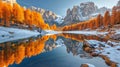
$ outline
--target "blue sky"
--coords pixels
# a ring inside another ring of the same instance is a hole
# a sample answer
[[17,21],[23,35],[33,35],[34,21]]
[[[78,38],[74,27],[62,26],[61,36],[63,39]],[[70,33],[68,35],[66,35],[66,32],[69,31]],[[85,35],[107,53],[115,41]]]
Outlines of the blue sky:
[[95,3],[98,7],[103,7],[104,6],[110,8],[117,4],[118,0],[17,0],[18,2],[19,3],[23,6],[33,6],[31,5],[45,9],[50,10],[54,12],[59,15],[65,16],[66,12],[66,11],[68,8],[72,8],[74,5],[78,5],[82,2],[86,2],[91,1]]

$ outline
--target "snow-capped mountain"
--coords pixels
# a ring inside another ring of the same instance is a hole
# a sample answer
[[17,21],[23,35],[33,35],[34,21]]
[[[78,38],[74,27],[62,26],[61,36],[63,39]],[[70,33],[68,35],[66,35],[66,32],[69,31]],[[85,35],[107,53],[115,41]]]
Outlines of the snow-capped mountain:
[[117,6],[120,6],[120,0],[119,0],[117,4]]
[[84,21],[89,19],[93,17],[95,17],[99,14],[103,14],[102,15],[108,10],[109,11],[111,10],[105,7],[99,8],[93,3],[95,2],[84,2],[86,3],[81,3],[80,6],[73,6],[73,7],[71,10],[70,7],[67,11],[66,15],[64,19],[64,24],[62,25],[71,24],[77,22]]
[[32,10],[34,10],[40,13],[43,17],[43,18],[47,24],[48,23],[50,25],[57,24],[61,24],[63,22],[62,17],[58,15],[51,11],[40,8],[39,8],[32,6],[29,8]]
[[[36,7],[32,7],[34,6],[31,7],[31,5],[28,5],[30,4],[33,4],[32,1],[28,1],[26,0],[27,2],[27,3],[25,2],[23,0],[19,1],[21,0],[18,0],[18,3],[20,3],[20,5],[28,7],[29,7],[31,8],[29,9],[35,10],[41,13],[43,17],[43,18],[47,24],[48,23],[50,25],[57,24],[59,26],[70,25],[68,24],[76,23],[82,21],[84,21],[97,16],[98,14],[102,14],[103,15],[106,11],[110,11],[112,10],[105,7],[98,8],[94,2],[88,2],[80,3],[80,5],[73,6],[73,8],[71,9],[69,8],[66,12],[66,16],[64,18],[60,16],[59,16],[53,12],[51,11],[40,8],[37,7],[41,7],[40,6],[37,1],[36,3]],[[117,5],[118,6],[120,6],[120,0]],[[26,4],[28,3],[29,3],[29,4]]]
[[57,15],[57,19],[54,21],[58,24],[56,25],[61,25],[62,24],[64,20],[62,16]]
[[47,24],[48,23],[50,25],[57,24],[59,26],[60,25],[64,25],[62,26],[67,25],[68,25],[72,23],[83,21],[90,19],[91,17],[95,17],[99,14],[104,14],[105,12],[105,11],[109,10],[109,11],[111,10],[105,7],[99,8],[98,10],[98,7],[92,2],[84,2],[86,3],[81,3],[80,6],[73,6],[73,7],[71,10],[70,7],[67,11],[67,13],[65,17],[64,18],[58,15],[51,11],[40,8],[34,7],[35,6],[28,7],[32,10],[34,10],[40,13],[42,13],[40,14],[44,17],[43,18]]

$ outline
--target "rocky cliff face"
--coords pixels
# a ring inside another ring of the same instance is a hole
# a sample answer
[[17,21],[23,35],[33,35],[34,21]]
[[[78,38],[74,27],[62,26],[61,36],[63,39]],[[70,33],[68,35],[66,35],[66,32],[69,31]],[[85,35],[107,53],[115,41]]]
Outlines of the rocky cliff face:
[[111,10],[105,7],[102,7],[98,9],[97,12],[97,13],[104,14],[104,12],[108,10],[109,11]]
[[71,9],[69,9],[68,8],[67,13],[64,19],[64,24],[63,25],[69,24],[82,21],[88,20],[89,18],[97,16],[99,14],[103,14],[105,11],[110,10],[105,7],[99,8],[92,2],[87,2],[85,3],[81,3],[80,6],[75,6]]
[[42,9],[43,8],[37,8],[32,6],[32,7],[29,8],[32,10],[34,10],[40,13],[41,13],[42,16],[46,23],[48,23],[50,25],[56,24],[58,22],[56,20],[60,17],[51,11]]
[[82,17],[80,10],[80,7],[78,6],[74,6],[72,10],[70,9],[67,10],[67,14],[65,18],[64,17],[64,21],[71,21],[69,22],[76,21],[77,22],[78,21],[83,18]]
[[82,12],[82,16],[88,16],[93,13],[98,9],[96,5],[92,2],[87,2],[85,3],[81,3],[80,5],[80,9]]
[[119,0],[117,4],[117,6],[120,6],[120,0]]

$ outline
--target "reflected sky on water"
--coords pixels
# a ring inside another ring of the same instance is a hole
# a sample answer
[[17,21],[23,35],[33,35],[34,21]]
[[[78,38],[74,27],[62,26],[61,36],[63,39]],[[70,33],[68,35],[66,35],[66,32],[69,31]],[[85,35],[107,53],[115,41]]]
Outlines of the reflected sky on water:
[[43,36],[39,38],[32,38],[14,42],[9,42],[0,44],[0,67],[34,67],[32,66],[37,67],[79,67],[84,63],[89,63],[95,65],[97,67],[109,67],[105,64],[104,60],[99,57],[93,57],[91,56],[82,49],[84,40],[86,39],[89,40],[95,40],[106,41],[106,39],[95,36],[76,35],[71,34],[59,34],[61,35],[57,35]]

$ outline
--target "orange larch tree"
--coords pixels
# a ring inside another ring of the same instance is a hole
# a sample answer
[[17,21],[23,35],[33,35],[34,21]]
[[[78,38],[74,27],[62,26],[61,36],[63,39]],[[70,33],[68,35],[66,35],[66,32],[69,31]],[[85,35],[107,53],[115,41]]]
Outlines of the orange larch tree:
[[103,23],[104,27],[108,27],[110,24],[110,15],[109,11],[106,11],[103,19]]
[[22,23],[24,19],[24,12],[23,8],[19,5],[18,4],[14,4],[13,7],[13,18],[14,22],[18,23]]
[[116,17],[116,24],[120,24],[120,11],[118,10],[116,14],[117,14]]
[[116,12],[116,7],[114,6],[112,10],[111,21],[110,25],[111,23],[112,27],[115,23],[116,25],[116,16],[117,10]]
[[24,16],[25,20],[24,21],[26,25],[29,25],[29,23],[31,19],[30,20],[31,10],[30,9],[26,9],[24,12]]
[[7,3],[3,5],[2,12],[4,23],[5,26],[10,26],[10,21],[9,23],[11,16],[11,8],[9,7]]
[[102,25],[100,25],[101,21],[101,15],[99,14],[96,19],[96,26],[95,24],[96,28],[98,28]]

